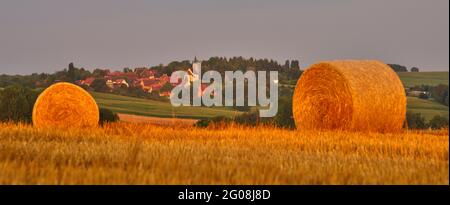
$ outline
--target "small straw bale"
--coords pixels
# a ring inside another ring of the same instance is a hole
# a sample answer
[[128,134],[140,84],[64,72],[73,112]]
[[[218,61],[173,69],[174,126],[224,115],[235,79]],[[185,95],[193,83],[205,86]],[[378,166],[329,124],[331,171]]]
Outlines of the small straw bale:
[[64,128],[77,128],[94,127],[98,125],[99,119],[99,110],[97,104],[90,94],[83,89],[73,84],[67,83],[56,83],[45,90],[40,94],[33,108],[32,118],[34,126],[40,128],[51,128],[55,127]]
[[335,61],[323,62],[313,65],[303,73],[296,86],[293,98],[293,113],[294,119],[297,129],[306,130],[332,130],[355,131],[382,132],[396,132],[401,130],[405,119],[406,107],[406,97],[403,85],[396,73],[387,65],[382,62],[374,60],[344,60],[340,61]]

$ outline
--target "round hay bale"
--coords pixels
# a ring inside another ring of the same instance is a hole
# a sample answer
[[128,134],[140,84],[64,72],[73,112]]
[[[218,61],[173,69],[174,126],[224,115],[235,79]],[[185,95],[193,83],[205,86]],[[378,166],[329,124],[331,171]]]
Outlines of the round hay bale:
[[342,61],[336,61],[324,62],[313,65],[303,73],[296,86],[293,98],[293,113],[294,119],[297,129],[308,130],[337,130],[360,131],[389,132],[393,132],[401,130],[405,119],[406,107],[406,97],[403,85],[396,73],[387,65],[379,61],[371,60],[346,60]]
[[67,83],[56,83],[45,90],[40,94],[33,108],[32,118],[34,126],[41,128],[49,127],[76,128],[93,127],[98,125],[99,119],[99,110],[95,101],[87,91],[73,84]]

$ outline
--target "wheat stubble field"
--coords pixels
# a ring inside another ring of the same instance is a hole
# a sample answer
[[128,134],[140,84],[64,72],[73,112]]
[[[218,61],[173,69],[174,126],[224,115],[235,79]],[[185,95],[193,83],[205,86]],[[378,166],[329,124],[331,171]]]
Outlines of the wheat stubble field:
[[304,132],[278,129],[270,127],[222,127],[206,129],[179,127],[164,127],[152,125],[121,123],[110,124],[100,128],[72,130],[38,129],[28,125],[5,123],[0,125],[0,184],[449,184],[449,147],[448,130],[419,132],[415,131],[405,131],[395,134],[330,132]]

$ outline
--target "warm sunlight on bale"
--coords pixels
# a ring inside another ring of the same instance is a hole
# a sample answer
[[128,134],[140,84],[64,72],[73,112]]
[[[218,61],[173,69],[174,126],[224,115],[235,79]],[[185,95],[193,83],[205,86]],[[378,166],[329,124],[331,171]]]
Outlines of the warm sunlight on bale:
[[391,132],[399,131],[401,129],[405,119],[406,105],[406,98],[403,85],[396,73],[387,65],[379,61],[365,60],[366,61],[350,60],[343,61],[333,61],[319,63],[312,66],[304,72],[297,84],[293,99],[293,115],[297,129],[315,130],[330,129],[360,131]]
[[78,128],[87,127],[93,127],[98,125],[99,119],[99,110],[95,101],[88,92],[77,86],[69,83],[57,83],[44,90],[43,92],[38,98],[34,106],[32,118],[34,126],[39,127],[61,127],[65,128],[72,127]]

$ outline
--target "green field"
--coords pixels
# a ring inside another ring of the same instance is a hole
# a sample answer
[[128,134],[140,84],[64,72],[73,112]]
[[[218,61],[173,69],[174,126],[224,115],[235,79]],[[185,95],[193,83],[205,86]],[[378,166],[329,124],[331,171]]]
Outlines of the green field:
[[446,72],[399,72],[398,74],[400,78],[406,87],[411,87],[417,85],[432,85],[445,84],[449,85],[449,73],[448,71]]
[[436,115],[447,116],[448,118],[449,112],[449,107],[446,106],[434,101],[421,99],[414,97],[408,97],[407,104],[407,110],[410,112],[417,113],[421,113],[423,117],[424,116],[427,121],[431,119]]
[[[417,85],[430,85],[434,86],[440,84],[444,84],[448,85],[449,83],[449,72],[447,71],[441,71],[439,72],[399,72],[397,73],[399,76],[405,87],[411,87]],[[297,81],[292,80],[286,83],[284,84],[290,86],[295,86]]]
[[[403,83],[405,87],[411,87],[417,85],[430,85],[434,86],[440,84],[449,84],[449,72],[400,72],[398,74]],[[431,119],[436,115],[447,116],[447,118],[449,114],[449,110],[448,106],[446,106],[432,100],[427,100],[421,99],[414,97],[408,97],[407,110],[414,113],[420,113],[424,116],[427,121]]]
[[[170,103],[144,99],[122,96],[111,94],[99,93],[93,92],[92,94],[96,100],[100,107],[110,109],[117,113],[132,114],[145,116],[164,117],[190,118],[197,119],[207,118],[217,116],[234,116],[240,113],[231,109],[221,108],[184,107],[173,107]],[[449,108],[437,102],[429,100],[425,100],[414,97],[408,97],[407,107],[408,111],[416,113],[421,113],[428,121],[436,115],[447,116],[449,115]]]
[[163,117],[170,118],[168,117],[185,118],[200,119],[213,117],[218,116],[234,116],[240,113],[239,112],[226,108],[215,108],[193,107],[174,107],[168,102],[164,102],[130,97],[111,94],[93,92],[91,93],[100,107],[109,109],[116,113],[131,114],[146,116]]

